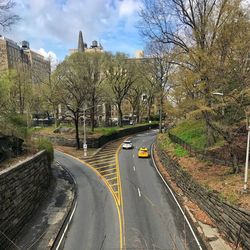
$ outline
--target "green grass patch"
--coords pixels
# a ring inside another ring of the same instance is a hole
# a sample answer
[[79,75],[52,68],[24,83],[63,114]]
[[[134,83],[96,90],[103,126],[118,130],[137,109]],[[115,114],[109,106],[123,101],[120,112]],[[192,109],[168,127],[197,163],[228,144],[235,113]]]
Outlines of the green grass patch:
[[163,150],[167,151],[171,151],[175,156],[179,157],[183,157],[187,155],[188,155],[188,151],[184,149],[184,148],[179,145],[172,142],[171,141],[167,134],[159,134],[157,139],[159,147]]
[[170,132],[183,140],[187,143],[193,146],[198,149],[204,149],[206,145],[206,140],[205,123],[201,120],[185,120],[177,124],[174,128],[170,130]]
[[175,155],[179,157],[183,157],[187,155],[188,155],[188,151],[186,150],[181,146],[177,144],[175,144]]

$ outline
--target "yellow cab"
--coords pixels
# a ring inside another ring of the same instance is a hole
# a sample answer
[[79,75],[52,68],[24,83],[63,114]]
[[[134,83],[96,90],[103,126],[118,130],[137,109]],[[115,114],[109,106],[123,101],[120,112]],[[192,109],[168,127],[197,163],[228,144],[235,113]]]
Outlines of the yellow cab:
[[141,158],[146,158],[150,157],[150,155],[147,148],[143,147],[145,148],[142,147],[140,149],[139,147],[138,153],[138,157]]

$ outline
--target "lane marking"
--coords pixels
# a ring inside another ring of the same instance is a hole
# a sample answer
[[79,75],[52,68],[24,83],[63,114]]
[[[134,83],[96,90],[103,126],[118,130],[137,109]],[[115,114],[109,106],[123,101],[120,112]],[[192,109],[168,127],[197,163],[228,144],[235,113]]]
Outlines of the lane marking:
[[100,173],[103,174],[101,173],[108,172],[114,170],[116,170],[116,168],[111,168],[109,169],[108,169],[100,171],[98,172]]
[[161,174],[160,171],[159,171],[154,159],[153,151],[154,143],[151,147],[151,151],[152,161],[155,168],[157,172],[161,178],[165,185],[168,189],[174,199],[174,200],[179,208],[190,229],[190,230],[193,235],[198,246],[200,250],[202,250],[202,248],[198,239],[190,223],[183,210],[175,196],[173,192]]
[[115,164],[108,164],[110,165],[106,165],[101,167],[94,168],[97,170],[102,169],[107,167],[114,166],[115,168]]
[[[111,173],[108,174],[102,175],[104,177],[109,176],[114,174],[118,174],[115,172]],[[107,180],[108,180],[108,179],[107,178]]]
[[141,197],[141,193],[139,187],[138,189],[138,193],[139,197]]
[[87,162],[90,164],[94,164],[99,162],[103,162],[106,163],[104,162],[110,163],[111,162],[115,162],[115,159],[109,159],[111,160],[103,159],[97,159],[99,160],[89,161]]
[[120,208],[122,223],[122,228],[123,244],[123,249],[126,249],[126,235],[125,226],[124,211],[123,194],[122,189],[121,176],[120,171],[119,158],[119,154],[121,150],[122,144],[120,144],[120,145],[116,152],[116,163],[117,169],[118,185],[119,183],[118,187],[120,198]]
[[[99,163],[95,165],[97,166],[95,167],[99,167],[110,166],[115,166],[115,163],[106,164],[104,163]],[[101,165],[104,164],[106,165]]]
[[114,154],[116,153],[113,153],[111,154],[106,157],[104,156],[106,155],[101,155],[97,157],[90,159],[91,161],[96,160],[104,159],[108,160],[109,159],[113,159],[114,158]]
[[114,156],[114,153],[110,152],[111,151],[103,152],[102,151],[97,154],[99,155],[92,156],[92,160],[94,157],[97,158],[101,156]]
[[135,165],[134,167],[133,165],[133,170],[136,171]]
[[109,179],[106,180],[110,181],[116,179],[117,179],[117,177],[113,177]]
[[71,214],[68,222],[65,228],[58,244],[56,248],[56,250],[59,250],[61,244],[63,239],[64,238],[69,226],[69,224],[70,224],[76,209],[77,205],[77,200],[75,204],[75,205]]

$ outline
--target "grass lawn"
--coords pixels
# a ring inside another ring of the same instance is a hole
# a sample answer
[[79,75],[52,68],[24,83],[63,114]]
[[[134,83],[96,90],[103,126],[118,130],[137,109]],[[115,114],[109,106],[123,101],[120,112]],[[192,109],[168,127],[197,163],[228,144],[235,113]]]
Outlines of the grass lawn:
[[177,136],[183,140],[187,143],[193,146],[198,149],[204,149],[206,144],[205,125],[204,121],[198,120],[185,120],[177,124],[174,128],[170,130],[170,134],[171,133]]
[[188,151],[184,149],[184,148],[179,145],[172,142],[171,141],[167,134],[159,134],[158,137],[158,144],[162,150],[167,151],[169,151],[174,155],[178,157],[183,157],[187,155],[188,155]]

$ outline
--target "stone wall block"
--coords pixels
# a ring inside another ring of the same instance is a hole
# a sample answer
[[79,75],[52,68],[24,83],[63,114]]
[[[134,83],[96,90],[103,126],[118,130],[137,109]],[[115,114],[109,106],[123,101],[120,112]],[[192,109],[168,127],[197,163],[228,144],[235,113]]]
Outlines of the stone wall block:
[[218,227],[221,231],[225,233],[230,240],[235,243],[240,241],[243,249],[250,249],[250,212],[236,206],[230,204],[221,200],[220,199],[215,192],[208,190],[200,185],[186,172],[180,166],[176,161],[171,159],[166,153],[162,151],[156,143],[156,148],[159,156],[162,163],[168,171],[172,179],[176,180],[176,184],[192,199],[195,200],[200,207],[211,216],[212,219],[216,222]]
[[[18,233],[29,219],[34,211],[39,205],[42,199],[46,194],[50,180],[51,169],[49,165],[45,151],[42,151],[25,161],[0,172],[0,230],[6,234],[9,238],[14,239]],[[8,249],[10,243],[0,233],[0,248]]]

